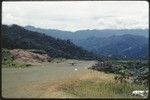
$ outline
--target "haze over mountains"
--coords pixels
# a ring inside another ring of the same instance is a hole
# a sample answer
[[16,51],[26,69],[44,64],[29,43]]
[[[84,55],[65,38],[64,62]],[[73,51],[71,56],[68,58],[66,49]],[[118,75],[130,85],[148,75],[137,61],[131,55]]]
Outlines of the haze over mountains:
[[128,29],[120,30],[114,30],[109,29],[105,30],[82,30],[74,32],[57,30],[51,29],[47,29],[37,28],[33,26],[26,26],[25,29],[32,31],[44,33],[47,35],[54,37],[63,39],[68,40],[68,39],[77,45],[89,51],[91,51],[95,53],[100,56],[110,57],[112,58],[131,59],[148,59],[148,38],[149,34],[148,33],[148,29],[134,29],[126,30]]
[[72,39],[70,40],[79,39],[87,39],[87,38],[95,36],[96,37],[108,37],[114,35],[121,35],[126,34],[141,35],[147,37],[148,37],[148,29],[124,29],[116,30],[112,29],[98,30],[81,30],[74,32],[69,31],[65,31],[53,29],[47,29],[37,28],[33,26],[28,25],[28,26],[23,27],[28,30],[37,32],[44,33],[51,36],[63,39]]

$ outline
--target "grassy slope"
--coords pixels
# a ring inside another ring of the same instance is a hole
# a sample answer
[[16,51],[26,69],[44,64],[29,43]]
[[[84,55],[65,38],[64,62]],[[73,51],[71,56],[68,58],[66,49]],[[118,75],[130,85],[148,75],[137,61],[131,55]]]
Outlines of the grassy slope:
[[[60,86],[60,90],[64,91],[66,93],[71,94],[69,95],[75,97],[92,98],[99,98],[97,97],[104,98],[132,98],[131,94],[133,90],[143,90],[147,89],[145,87],[141,85],[129,84],[130,83],[124,84],[118,83],[114,81],[111,74],[107,74],[99,72],[97,75],[93,75],[91,78],[91,75],[88,77],[80,79],[81,78],[79,78],[72,80],[66,82],[61,85]],[[96,76],[99,74],[101,76]],[[81,76],[84,77],[86,76]]]
[[114,75],[115,74],[108,74],[101,72],[93,71],[89,70],[85,72],[87,73],[81,74],[77,75],[79,76],[69,78],[69,79],[56,82],[52,85],[47,86],[47,88],[45,92],[41,97],[44,98],[54,97],[67,98],[140,98],[142,97],[132,96],[131,95],[132,91],[135,90],[146,90],[146,87],[145,87],[141,85],[129,84],[124,84],[118,83],[113,79]]

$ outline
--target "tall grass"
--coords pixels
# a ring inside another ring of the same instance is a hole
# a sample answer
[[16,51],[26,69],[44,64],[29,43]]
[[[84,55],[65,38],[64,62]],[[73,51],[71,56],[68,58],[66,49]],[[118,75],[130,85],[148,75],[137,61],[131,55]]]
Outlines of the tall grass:
[[115,81],[111,81],[109,80],[103,81],[99,79],[95,79],[97,78],[93,79],[79,80],[73,80],[64,84],[63,84],[58,88],[61,88],[61,90],[67,93],[70,93],[72,96],[88,98],[99,98],[97,97],[104,98],[114,98],[112,97],[117,98],[117,97],[124,98],[122,97],[127,98],[132,97],[131,94],[133,90],[144,90],[145,88],[144,86],[140,85],[125,83],[124,84],[120,83],[116,83]]

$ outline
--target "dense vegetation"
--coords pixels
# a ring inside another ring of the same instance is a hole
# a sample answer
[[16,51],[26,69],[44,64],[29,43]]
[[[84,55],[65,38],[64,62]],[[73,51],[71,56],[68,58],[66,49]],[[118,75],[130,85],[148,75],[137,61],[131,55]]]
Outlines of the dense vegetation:
[[3,48],[14,49],[32,49],[45,50],[51,58],[52,57],[61,57],[66,58],[83,59],[98,59],[98,57],[92,53],[85,50],[75,45],[71,42],[68,40],[63,40],[42,34],[37,32],[33,32],[25,29],[24,28],[17,25],[8,26],[6,25],[2,25],[2,46]]
[[109,73],[114,73],[120,75],[119,77],[120,77],[122,83],[123,78],[124,79],[129,79],[129,77],[132,77],[131,82],[131,83],[135,83],[140,84],[148,85],[149,73],[149,65],[147,61],[117,61],[113,60],[111,61],[103,62],[99,62],[90,68],[92,69],[100,71],[103,71]]

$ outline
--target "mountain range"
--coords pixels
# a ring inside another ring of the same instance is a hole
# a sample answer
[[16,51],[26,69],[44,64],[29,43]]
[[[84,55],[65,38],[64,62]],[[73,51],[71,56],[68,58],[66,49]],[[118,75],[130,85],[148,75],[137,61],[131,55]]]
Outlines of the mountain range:
[[121,59],[148,59],[148,51],[149,43],[148,39],[149,35],[148,33],[148,29],[134,29],[126,30],[128,29],[120,30],[113,30],[109,29],[105,30],[82,30],[74,32],[57,30],[51,29],[47,29],[37,28],[33,26],[25,26],[24,28],[31,31],[44,33],[44,34],[55,37],[56,38],[60,38],[65,40],[69,40],[68,39],[78,46],[79,46],[85,49],[98,55],[99,56],[114,58]]
[[2,48],[13,49],[35,49],[42,50],[46,51],[49,56],[53,58],[58,57],[66,58],[81,59],[99,59],[99,57],[98,57],[91,52],[88,51],[83,49],[83,48],[77,46],[70,41],[68,40],[64,40],[56,38],[49,36],[46,35],[39,32],[35,32],[24,29],[25,28],[15,24],[10,26],[6,25],[2,25]]
[[74,40],[74,43],[79,46],[80,46],[89,51],[95,52],[97,54],[102,56],[114,58],[129,59],[148,59],[148,38],[144,37],[145,36],[140,36],[128,34],[124,34],[126,35],[116,36],[112,36],[104,38],[92,37],[86,39],[78,40]]
[[65,31],[53,29],[49,29],[37,28],[33,26],[28,25],[28,26],[23,27],[28,30],[38,32],[47,34],[47,35],[62,39],[68,39],[72,40],[76,39],[74,40],[79,39],[86,39],[94,36],[95,37],[107,37],[115,35],[120,35],[129,34],[143,36],[147,37],[149,36],[148,31],[148,29],[124,29],[116,30],[112,29],[98,30],[94,29],[96,30],[81,30],[74,32],[69,31]]

